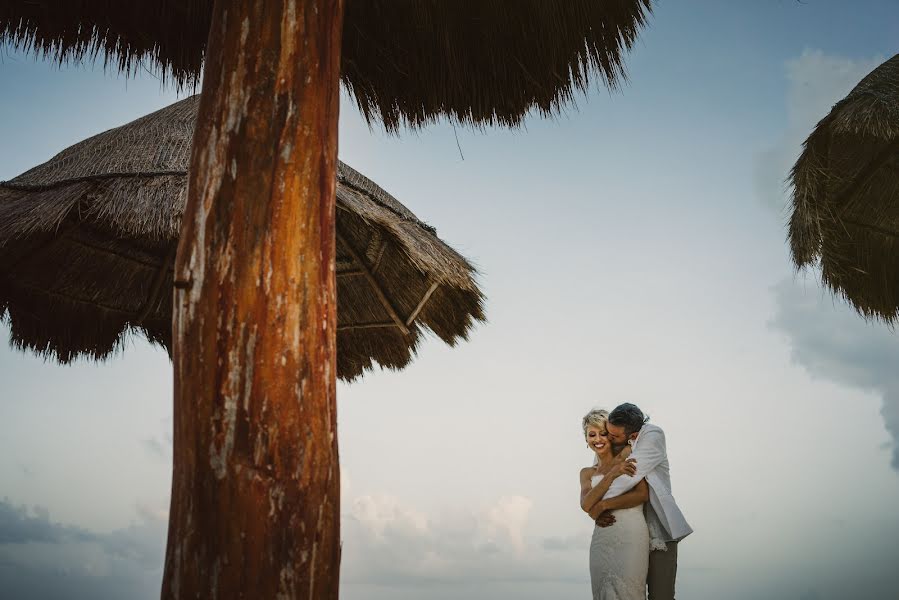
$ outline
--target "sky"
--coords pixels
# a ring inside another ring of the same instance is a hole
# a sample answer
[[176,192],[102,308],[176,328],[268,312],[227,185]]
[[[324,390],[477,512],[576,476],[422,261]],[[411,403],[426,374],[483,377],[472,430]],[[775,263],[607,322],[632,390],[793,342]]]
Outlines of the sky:
[[[816,600],[895,596],[899,550],[899,339],[886,325],[870,323],[819,286],[816,273],[794,273],[785,240],[788,214],[785,178],[813,125],[869,71],[898,51],[899,11],[892,2],[788,1],[729,2],[661,0],[627,61],[628,83],[614,93],[597,87],[556,119],[529,118],[519,130],[461,128],[445,122],[396,136],[368,127],[346,97],[341,105],[339,157],[389,191],[478,267],[489,319],[455,349],[427,339],[414,362],[402,372],[376,371],[338,389],[338,428],[342,475],[343,599],[575,599],[589,596],[587,562],[592,523],[577,507],[578,470],[593,461],[579,425],[587,410],[635,401],[667,432],[675,496],[695,531],[679,547],[678,591],[683,598]],[[0,344],[0,598],[158,598],[165,542],[172,459],[171,364],[163,351],[136,337],[122,353],[101,364],[56,365]],[[129,79],[94,65],[61,66],[5,48],[0,53],[0,180],[10,179],[81,139],[132,120],[183,97],[146,71]]]

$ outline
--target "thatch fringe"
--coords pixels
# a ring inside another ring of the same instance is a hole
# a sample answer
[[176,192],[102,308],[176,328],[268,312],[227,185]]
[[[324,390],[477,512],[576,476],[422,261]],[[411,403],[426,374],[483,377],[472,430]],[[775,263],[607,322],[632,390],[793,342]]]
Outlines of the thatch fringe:
[[80,220],[104,226],[120,236],[162,241],[177,237],[186,200],[186,171],[176,175],[142,175],[122,177],[97,177],[65,182],[43,187],[28,187],[9,182],[3,182],[3,219],[0,223],[0,247],[18,239],[58,230],[65,219],[75,210]]
[[803,151],[790,173],[792,211],[788,237],[794,262],[798,268],[820,267],[822,280],[833,291],[851,302],[862,315],[894,322],[899,314],[899,208],[899,54],[870,73],[818,123],[803,145]]
[[[0,312],[11,324],[13,343],[66,363],[80,355],[101,359],[121,348],[131,334],[140,333],[170,350],[173,260],[185,206],[190,140],[198,97],[192,97],[128,124],[83,141],[11,181],[0,183]],[[337,189],[337,226],[341,243],[337,246],[338,338],[338,375],[351,380],[376,363],[388,368],[402,368],[412,359],[424,329],[429,329],[449,344],[465,338],[476,321],[484,321],[483,296],[476,282],[474,268],[395,198],[351,168],[339,162]]]
[[[625,76],[623,54],[631,48],[651,11],[651,0],[415,0],[354,0],[346,2],[342,54],[342,81],[369,122],[381,121],[389,131],[404,126],[419,127],[444,116],[463,124],[516,126],[532,110],[545,115],[556,114],[595,81],[614,89]],[[102,55],[105,64],[129,74],[143,66],[173,79],[179,87],[194,87],[200,77],[211,16],[212,0],[162,0],[113,3],[89,3],[66,0],[12,0],[0,4],[0,44],[9,44],[61,62],[93,60]]]

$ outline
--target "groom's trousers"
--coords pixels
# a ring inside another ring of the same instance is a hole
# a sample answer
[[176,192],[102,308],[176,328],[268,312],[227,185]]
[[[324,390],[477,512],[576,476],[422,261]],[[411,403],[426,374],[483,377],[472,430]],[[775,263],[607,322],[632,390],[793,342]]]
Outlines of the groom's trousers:
[[667,551],[650,551],[649,567],[647,576],[648,594],[648,600],[675,600],[675,585],[677,566],[677,542],[667,542]]

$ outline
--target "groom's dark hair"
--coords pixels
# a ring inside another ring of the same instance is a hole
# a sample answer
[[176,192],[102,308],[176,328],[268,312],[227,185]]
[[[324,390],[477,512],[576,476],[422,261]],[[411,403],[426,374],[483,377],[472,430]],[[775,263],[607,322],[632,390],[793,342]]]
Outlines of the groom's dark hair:
[[615,408],[609,415],[608,422],[616,426],[625,428],[624,429],[627,436],[639,431],[648,420],[642,411],[635,405],[631,403],[623,403]]

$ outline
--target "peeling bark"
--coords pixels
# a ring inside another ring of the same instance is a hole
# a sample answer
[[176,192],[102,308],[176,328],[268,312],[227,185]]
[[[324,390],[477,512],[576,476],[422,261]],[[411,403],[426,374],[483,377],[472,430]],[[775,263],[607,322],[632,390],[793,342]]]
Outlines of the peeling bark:
[[336,347],[335,196],[342,0],[217,0],[214,7],[197,128],[192,152],[187,207],[176,261],[173,329],[175,374],[174,465],[169,529],[162,598],[337,599],[339,558],[339,481],[335,404]]

